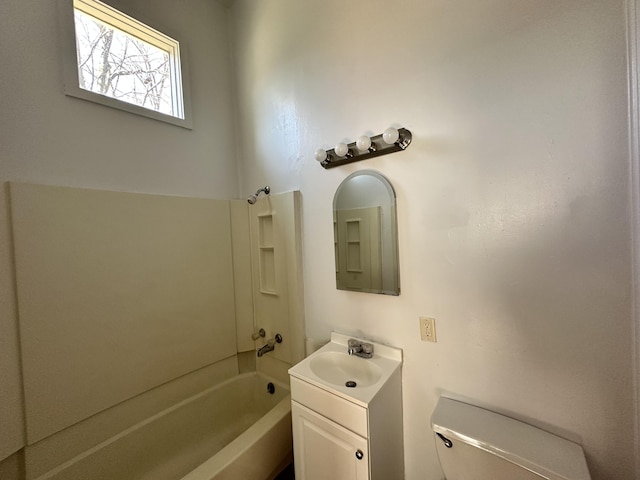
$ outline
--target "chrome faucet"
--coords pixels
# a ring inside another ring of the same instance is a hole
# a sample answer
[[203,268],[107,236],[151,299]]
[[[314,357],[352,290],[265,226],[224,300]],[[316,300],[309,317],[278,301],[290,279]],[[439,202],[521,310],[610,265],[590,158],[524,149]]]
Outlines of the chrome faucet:
[[348,339],[348,354],[358,356],[364,358],[372,358],[374,349],[373,345],[369,343],[359,341],[355,339]]
[[282,337],[280,334],[276,334],[275,337],[267,341],[267,343],[261,347],[257,349],[257,357],[262,357],[264,354],[274,350],[275,348],[275,343],[281,343],[282,341]]

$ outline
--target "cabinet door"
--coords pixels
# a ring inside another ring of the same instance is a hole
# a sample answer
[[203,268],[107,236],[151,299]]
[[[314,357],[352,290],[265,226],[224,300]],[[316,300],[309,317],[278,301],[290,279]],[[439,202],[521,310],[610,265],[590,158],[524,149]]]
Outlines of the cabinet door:
[[297,403],[292,401],[292,416],[294,443],[295,480],[369,480],[368,441],[362,437]]

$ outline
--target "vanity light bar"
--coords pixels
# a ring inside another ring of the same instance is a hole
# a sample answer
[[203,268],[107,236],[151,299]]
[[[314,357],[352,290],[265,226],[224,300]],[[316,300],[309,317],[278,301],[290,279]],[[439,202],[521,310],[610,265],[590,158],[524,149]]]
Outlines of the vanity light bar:
[[344,143],[338,143],[334,149],[328,150],[320,149],[316,151],[315,157],[322,167],[327,169],[387,154],[404,150],[409,146],[412,140],[412,135],[410,131],[404,128],[395,129],[397,128],[390,127],[381,134],[372,137],[364,136],[359,137],[357,141],[348,144]]

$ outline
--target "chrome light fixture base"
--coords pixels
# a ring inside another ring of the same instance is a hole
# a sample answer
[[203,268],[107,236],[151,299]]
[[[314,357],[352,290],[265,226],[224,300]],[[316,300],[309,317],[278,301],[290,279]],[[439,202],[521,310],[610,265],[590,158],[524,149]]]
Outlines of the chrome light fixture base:
[[398,134],[398,138],[394,143],[388,144],[384,141],[382,134],[371,137],[371,146],[368,150],[363,152],[358,149],[357,142],[348,143],[348,153],[343,156],[338,155],[334,149],[326,150],[326,158],[319,162],[322,167],[327,169],[367,159],[405,150],[412,143],[412,135],[410,131],[404,128],[397,129]]

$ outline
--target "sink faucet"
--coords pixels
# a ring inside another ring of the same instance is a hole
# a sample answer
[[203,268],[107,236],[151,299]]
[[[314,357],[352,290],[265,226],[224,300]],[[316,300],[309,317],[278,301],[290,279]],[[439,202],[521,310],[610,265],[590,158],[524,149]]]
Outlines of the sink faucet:
[[282,337],[280,334],[276,334],[275,337],[267,341],[268,342],[257,350],[257,356],[261,358],[264,354],[274,350],[275,348],[275,343],[281,343],[282,341]]
[[364,358],[372,358],[374,349],[373,345],[369,343],[363,342],[353,339],[348,339],[348,355],[355,355]]

